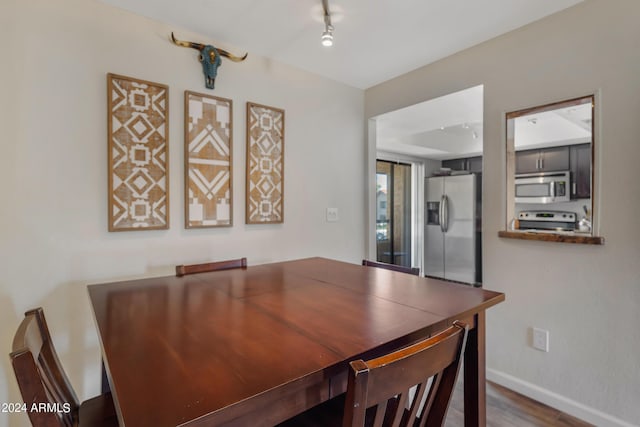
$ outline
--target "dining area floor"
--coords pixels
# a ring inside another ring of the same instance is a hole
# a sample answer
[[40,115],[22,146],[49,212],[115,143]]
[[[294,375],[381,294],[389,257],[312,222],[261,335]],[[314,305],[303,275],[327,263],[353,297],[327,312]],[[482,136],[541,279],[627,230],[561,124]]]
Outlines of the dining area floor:
[[[592,425],[520,394],[497,384],[487,381],[486,394],[487,427],[592,427]],[[454,391],[444,427],[464,427],[463,397],[463,387],[459,380]]]

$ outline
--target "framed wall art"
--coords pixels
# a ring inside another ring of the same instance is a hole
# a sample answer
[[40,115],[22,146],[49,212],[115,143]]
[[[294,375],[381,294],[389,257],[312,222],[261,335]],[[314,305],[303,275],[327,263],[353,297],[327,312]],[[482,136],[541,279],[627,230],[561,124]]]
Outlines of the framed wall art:
[[253,103],[247,103],[246,184],[246,224],[284,223],[284,110]]
[[109,73],[107,77],[108,85],[108,187],[109,231],[169,229],[168,156],[168,86]]
[[185,228],[223,227],[232,225],[233,212],[232,207],[232,100],[208,95],[185,91],[185,136],[184,140],[185,174]]

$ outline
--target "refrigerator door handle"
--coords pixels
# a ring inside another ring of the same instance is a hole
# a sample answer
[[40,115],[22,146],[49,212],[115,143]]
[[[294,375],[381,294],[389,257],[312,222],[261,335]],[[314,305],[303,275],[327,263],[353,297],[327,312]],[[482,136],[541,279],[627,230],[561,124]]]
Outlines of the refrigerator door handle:
[[448,230],[449,225],[448,216],[448,197],[445,195],[442,196],[441,207],[442,207],[441,228],[443,232],[447,232]]
[[442,232],[445,232],[444,217],[444,207],[445,197],[446,196],[442,195],[440,200],[439,207],[439,222],[440,228]]

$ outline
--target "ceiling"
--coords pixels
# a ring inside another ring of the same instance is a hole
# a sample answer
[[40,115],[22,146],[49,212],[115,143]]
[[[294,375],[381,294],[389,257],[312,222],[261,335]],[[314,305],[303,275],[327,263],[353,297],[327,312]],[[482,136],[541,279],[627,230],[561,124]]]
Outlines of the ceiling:
[[480,85],[375,117],[376,129],[376,144],[377,150],[439,160],[481,155],[483,147],[483,86]]
[[[376,128],[376,148],[381,151],[437,160],[442,160],[482,155],[483,145],[483,85],[477,86],[374,117]],[[514,127],[514,145],[516,150],[522,150],[555,146],[578,144],[592,142],[592,105],[586,98],[584,103],[535,112],[513,119]]]
[[[247,54],[267,57],[357,88],[365,89],[515,29],[576,4],[583,0],[328,0],[335,38],[333,47],[323,47],[319,41],[324,28],[322,0],[181,0],[99,0],[106,3],[173,26],[178,39],[182,39],[181,30],[202,34],[204,38],[192,41],[221,47],[237,55]],[[377,149],[385,151],[435,159],[445,159],[482,154],[482,122],[483,88],[479,86],[377,117]]]
[[203,35],[206,39],[192,41],[217,45],[238,54],[261,55],[312,72],[357,88],[365,89],[579,3],[580,0],[328,0],[334,28],[334,47],[323,47],[319,41],[324,28],[321,0],[102,0],[100,1],[175,26],[176,36],[180,39],[180,29],[186,29]]
[[514,145],[517,150],[586,143],[592,141],[592,107],[591,102],[586,102],[579,105],[574,105],[541,112],[537,112],[514,118]]

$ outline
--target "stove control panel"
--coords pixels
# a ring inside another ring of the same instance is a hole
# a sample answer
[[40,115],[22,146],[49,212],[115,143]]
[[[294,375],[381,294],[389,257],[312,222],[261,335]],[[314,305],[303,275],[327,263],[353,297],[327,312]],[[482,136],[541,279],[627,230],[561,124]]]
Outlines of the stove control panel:
[[574,212],[556,211],[523,211],[519,213],[518,218],[521,221],[536,221],[557,222],[561,222],[576,223],[576,215]]

